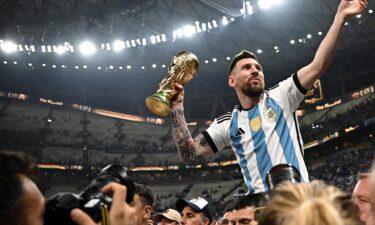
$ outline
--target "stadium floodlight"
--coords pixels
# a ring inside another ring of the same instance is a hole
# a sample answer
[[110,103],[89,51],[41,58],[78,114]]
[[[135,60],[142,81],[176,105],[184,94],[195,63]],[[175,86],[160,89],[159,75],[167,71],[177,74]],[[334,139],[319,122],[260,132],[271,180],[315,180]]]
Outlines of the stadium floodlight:
[[372,8],[371,10],[370,8],[368,11],[369,14],[372,14],[373,12]]
[[228,24],[229,23],[227,17],[225,16],[224,15],[222,21],[222,25],[224,25],[224,26]]
[[166,35],[164,34],[161,35],[162,42],[166,42]]
[[167,66],[164,64],[162,64],[162,68],[165,68]]
[[118,52],[124,49],[125,47],[125,42],[121,40],[115,40],[113,43],[113,50],[116,52]]
[[66,51],[64,47],[65,46],[60,45],[59,46],[55,46],[57,47],[53,50],[59,55],[61,55],[65,53]]
[[263,50],[259,49],[257,51],[258,55],[259,54],[263,53]]
[[92,42],[88,41],[86,41],[82,42],[79,46],[79,47],[81,54],[86,55],[91,55],[96,52],[96,48],[94,44]]
[[152,64],[152,68],[156,68],[158,66],[156,64]]
[[131,65],[127,65],[126,69],[127,68],[129,70],[132,68]]
[[1,46],[2,50],[6,53],[12,53],[16,51],[17,50],[17,46],[14,42],[10,41],[5,41]]
[[28,63],[28,66],[31,67],[32,67],[32,63]]
[[307,37],[309,39],[313,38],[312,37],[312,35],[311,34],[307,34],[306,38]]
[[150,37],[151,43],[152,44],[156,44],[156,37],[157,36],[153,35]]
[[217,62],[217,58],[213,58],[212,60],[213,62]]
[[123,70],[123,66],[119,66],[119,70]]
[[207,64],[209,63],[209,60],[207,60],[203,61]]
[[295,44],[295,40],[291,40],[290,43],[290,44],[294,45],[292,44]]
[[228,61],[230,61],[231,57],[227,56],[226,59]]
[[215,29],[216,27],[217,29],[218,25],[216,20],[212,20],[212,24]]

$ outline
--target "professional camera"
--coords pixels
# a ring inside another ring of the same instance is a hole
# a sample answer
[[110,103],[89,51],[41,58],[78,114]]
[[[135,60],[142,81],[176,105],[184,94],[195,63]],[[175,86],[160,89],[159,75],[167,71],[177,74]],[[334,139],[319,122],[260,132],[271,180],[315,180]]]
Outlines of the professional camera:
[[271,170],[267,173],[266,180],[267,187],[271,190],[276,186],[284,181],[288,181],[292,183],[297,183],[301,182],[301,177],[300,173],[293,165],[289,164],[280,164],[271,168]]
[[130,203],[133,199],[134,193],[134,183],[127,175],[126,170],[124,167],[117,165],[109,165],[101,170],[101,171],[97,178],[92,181],[81,193],[77,194],[67,192],[63,193],[59,193],[53,196],[47,201],[46,206],[44,222],[45,225],[72,225],[76,224],[70,219],[70,211],[75,208],[79,208],[89,215],[96,223],[102,221],[103,211],[108,212],[112,202],[112,198],[110,195],[102,193],[101,190],[104,186],[111,182],[119,183],[127,187],[126,203]]

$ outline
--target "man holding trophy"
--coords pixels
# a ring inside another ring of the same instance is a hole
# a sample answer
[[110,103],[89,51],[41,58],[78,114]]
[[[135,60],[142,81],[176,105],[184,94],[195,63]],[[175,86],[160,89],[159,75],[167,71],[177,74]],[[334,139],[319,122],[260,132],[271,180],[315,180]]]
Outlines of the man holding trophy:
[[[268,191],[266,180],[267,172],[274,166],[280,164],[290,164],[298,169],[304,182],[309,182],[308,173],[303,158],[303,145],[295,112],[306,93],[327,69],[333,57],[341,31],[348,17],[363,12],[367,5],[367,0],[341,0],[332,25],[319,47],[312,62],[299,70],[288,78],[269,90],[264,90],[265,86],[263,70],[255,55],[249,51],[243,50],[233,58],[229,70],[228,83],[235,91],[238,97],[240,105],[234,107],[233,111],[216,118],[209,128],[193,139],[188,129],[184,115],[183,99],[184,93],[182,83],[174,80],[174,85],[170,83],[169,87],[174,90],[173,95],[169,95],[170,103],[170,108],[166,114],[171,113],[175,142],[182,161],[189,162],[211,155],[227,146],[231,146],[235,154],[242,171],[245,183],[249,194],[264,192]],[[156,105],[153,98],[148,106]]]

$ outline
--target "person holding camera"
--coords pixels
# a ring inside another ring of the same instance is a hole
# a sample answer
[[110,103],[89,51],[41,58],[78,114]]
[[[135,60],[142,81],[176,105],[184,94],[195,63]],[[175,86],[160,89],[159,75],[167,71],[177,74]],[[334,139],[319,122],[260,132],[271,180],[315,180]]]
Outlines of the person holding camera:
[[171,100],[171,112],[173,133],[176,146],[182,161],[187,162],[196,161],[210,156],[230,145],[235,154],[243,175],[249,194],[269,191],[266,185],[266,174],[273,166],[284,163],[291,164],[299,170],[305,183],[309,181],[307,169],[303,157],[304,152],[302,138],[298,126],[298,122],[295,112],[308,90],[312,88],[314,83],[326,72],[331,62],[339,40],[340,34],[348,18],[364,11],[367,5],[367,0],[341,0],[331,27],[322,41],[316,52],[312,62],[298,70],[288,78],[272,88],[265,90],[264,70],[253,53],[246,50],[242,51],[234,57],[230,65],[228,79],[228,85],[235,90],[240,104],[235,106],[232,111],[216,118],[210,127],[193,139],[188,129],[184,114],[184,94],[183,87],[175,82],[174,87],[178,94]]
[[[123,185],[116,183],[110,183],[101,190],[105,193],[113,193],[113,199],[111,209],[109,213],[109,220],[111,225],[134,225],[136,220],[135,209],[128,204],[124,199],[126,199],[127,191],[127,187]],[[79,225],[98,225],[85,213],[79,209],[73,209],[71,212],[71,219]]]

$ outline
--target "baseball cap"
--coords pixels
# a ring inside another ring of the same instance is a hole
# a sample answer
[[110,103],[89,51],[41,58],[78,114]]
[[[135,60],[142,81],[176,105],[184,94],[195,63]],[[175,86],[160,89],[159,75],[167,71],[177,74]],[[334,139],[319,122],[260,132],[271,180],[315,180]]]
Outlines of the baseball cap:
[[179,223],[181,222],[181,216],[179,212],[173,209],[168,209],[164,211],[164,212],[156,214],[154,217],[155,221],[158,222],[164,217],[171,220],[175,221]]
[[208,201],[203,198],[199,197],[189,200],[181,199],[179,199],[176,204],[176,207],[179,212],[182,212],[183,210],[186,206],[190,206],[193,209],[198,212],[202,212],[209,220],[211,224],[212,220],[212,216]]

